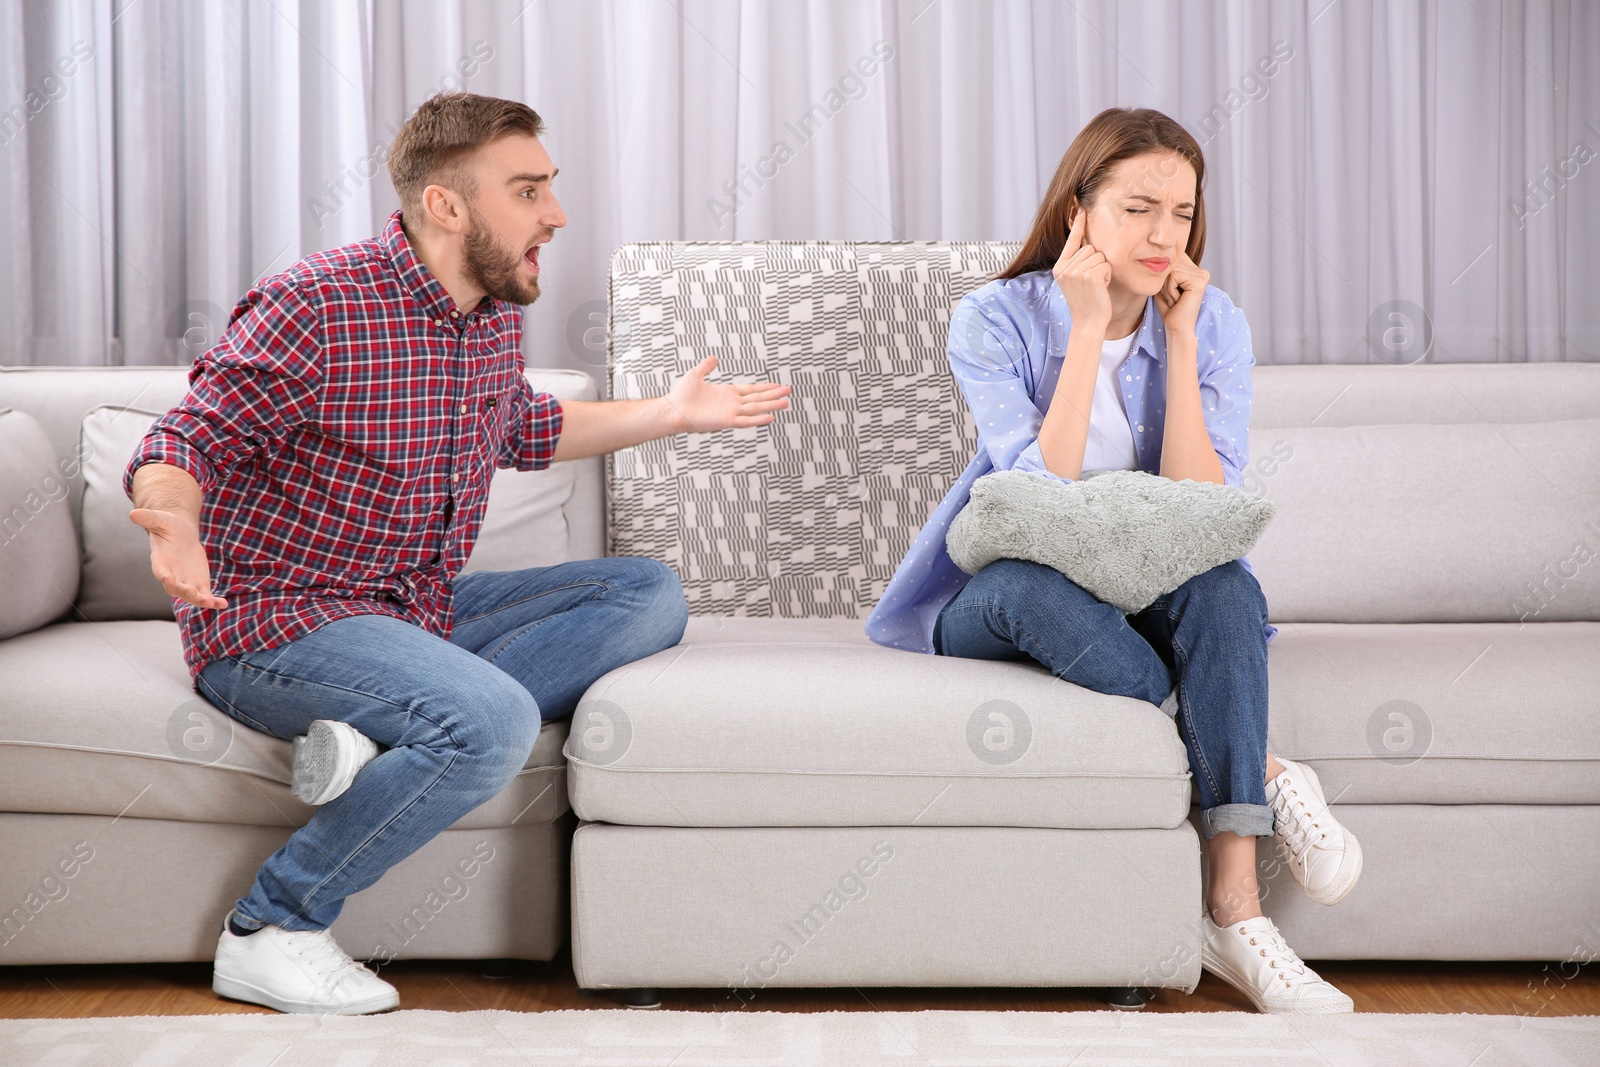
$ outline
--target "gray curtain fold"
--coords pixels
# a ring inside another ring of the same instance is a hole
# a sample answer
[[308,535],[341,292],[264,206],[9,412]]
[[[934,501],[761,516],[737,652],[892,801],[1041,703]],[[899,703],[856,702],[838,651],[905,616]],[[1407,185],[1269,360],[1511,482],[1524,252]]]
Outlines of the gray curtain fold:
[[545,117],[570,224],[548,251],[543,297],[525,318],[529,365],[602,368],[607,261],[618,244],[637,240],[886,239],[1020,239],[1060,157],[1082,124],[1107,105],[1155,106],[1181,121],[1205,147],[1210,234],[1204,266],[1250,318],[1259,363],[1482,362],[1600,360],[1600,61],[1600,3],[1336,0],[1215,5],[1041,0],[621,0],[576,4],[544,0],[248,0],[0,1],[0,311],[0,364],[183,364],[214,341],[233,305],[255,280],[309,253],[372,235],[397,203],[383,161],[399,123],[432,92],[459,89],[524,99]]

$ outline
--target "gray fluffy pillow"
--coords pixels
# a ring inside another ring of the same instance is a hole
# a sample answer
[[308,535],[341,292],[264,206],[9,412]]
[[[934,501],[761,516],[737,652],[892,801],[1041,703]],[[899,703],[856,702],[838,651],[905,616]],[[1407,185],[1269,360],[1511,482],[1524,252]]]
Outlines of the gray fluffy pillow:
[[1051,566],[1095,596],[1131,615],[1196,575],[1247,554],[1275,512],[1277,506],[1240,488],[1190,480],[1176,481],[1134,469],[1091,472],[1078,481],[1064,484],[1027,472],[1003,471],[983,476],[973,484],[970,501],[954,519],[947,535],[948,554],[960,569],[971,575],[1001,557],[1023,559]]

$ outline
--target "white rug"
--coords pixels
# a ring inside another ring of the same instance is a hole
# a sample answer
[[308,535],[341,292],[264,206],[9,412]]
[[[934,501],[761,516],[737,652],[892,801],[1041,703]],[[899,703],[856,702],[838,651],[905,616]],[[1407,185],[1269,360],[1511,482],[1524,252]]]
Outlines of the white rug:
[[1356,1067],[1590,1067],[1600,1063],[1600,1017],[1367,1014],[1295,1019],[1236,1013],[1165,1014],[1010,1012],[783,1013],[754,1011],[707,1013],[605,1009],[538,1013],[405,1011],[362,1018],[232,1015],[0,1021],[0,1066],[17,1067],[439,1067],[582,1065],[774,1065],[945,1067],[949,1065],[1040,1065],[1082,1067],[1107,1064],[1182,1064],[1188,1067]]

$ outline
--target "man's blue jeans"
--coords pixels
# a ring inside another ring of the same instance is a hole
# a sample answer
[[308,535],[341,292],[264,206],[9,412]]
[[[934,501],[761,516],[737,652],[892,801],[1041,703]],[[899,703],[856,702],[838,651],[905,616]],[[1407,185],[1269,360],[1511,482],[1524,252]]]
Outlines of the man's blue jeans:
[[326,805],[263,864],[249,894],[237,902],[235,920],[248,928],[269,924],[292,930],[324,929],[335,921],[347,897],[375,883],[384,872],[503,789],[525,764],[544,721],[569,716],[592,681],[618,667],[679,643],[687,623],[687,607],[679,580],[669,568],[649,558],[611,558],[509,572],[475,572],[455,579],[452,635],[448,641],[388,615],[341,618],[279,648],[227,657],[206,665],[198,681],[201,693],[226,714],[250,727],[286,740],[304,733],[313,719],[343,720],[387,749],[363,769],[347,791]]
[[1028,561],[1003,559],[984,567],[939,614],[933,640],[939,654],[990,660],[1036,660],[1058,677],[1097,692],[1139,698],[1159,707],[1176,685],[1178,697],[1177,723],[1200,797],[1202,831],[1207,840],[1224,830],[1248,836],[1270,836],[1274,823],[1264,788],[1268,710],[1267,652],[1264,631],[1268,607],[1257,580],[1236,560],[1199,574],[1132,616],[1098,599],[1053,568]]

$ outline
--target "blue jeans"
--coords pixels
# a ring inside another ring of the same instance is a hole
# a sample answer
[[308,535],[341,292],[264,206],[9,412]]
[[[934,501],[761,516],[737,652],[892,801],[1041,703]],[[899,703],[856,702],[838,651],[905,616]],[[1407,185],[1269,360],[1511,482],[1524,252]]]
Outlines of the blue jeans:
[[305,732],[313,719],[344,721],[387,748],[362,770],[348,790],[327,804],[262,865],[250,893],[236,903],[235,921],[249,929],[269,924],[292,930],[325,929],[337,918],[347,897],[375,883],[387,870],[506,787],[524,766],[544,721],[571,715],[585,690],[606,672],[679,643],[687,623],[687,607],[679,580],[669,568],[649,558],[611,558],[509,572],[473,572],[454,581],[453,632],[448,641],[393,616],[365,615],[336,620],[299,639],[268,650],[226,657],[206,665],[197,683],[202,694],[226,714],[252,728],[286,740]]
[[989,660],[1035,660],[1060,678],[1101,693],[1139,698],[1159,707],[1175,686],[1178,697],[1177,723],[1199,793],[1202,831],[1208,840],[1223,830],[1249,836],[1270,836],[1274,825],[1264,788],[1268,710],[1267,653],[1264,631],[1268,607],[1257,580],[1236,560],[1201,573],[1132,616],[1100,600],[1051,567],[1023,560],[1001,559],[982,569],[940,613],[933,636],[938,654]]

